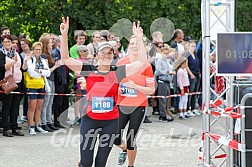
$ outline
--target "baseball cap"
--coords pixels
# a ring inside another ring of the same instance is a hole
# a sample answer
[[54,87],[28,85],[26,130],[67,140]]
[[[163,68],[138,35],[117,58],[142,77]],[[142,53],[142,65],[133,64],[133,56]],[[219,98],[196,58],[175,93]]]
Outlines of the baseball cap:
[[102,42],[98,45],[97,50],[97,51],[101,51],[103,49],[107,47],[113,49],[113,46],[108,42]]

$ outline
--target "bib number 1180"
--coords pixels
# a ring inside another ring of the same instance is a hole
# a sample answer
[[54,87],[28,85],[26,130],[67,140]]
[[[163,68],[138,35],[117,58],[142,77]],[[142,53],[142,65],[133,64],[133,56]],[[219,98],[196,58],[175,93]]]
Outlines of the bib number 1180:
[[137,97],[137,90],[132,89],[127,87],[126,86],[125,84],[121,84],[122,89],[123,91],[121,95],[121,96],[132,97]]

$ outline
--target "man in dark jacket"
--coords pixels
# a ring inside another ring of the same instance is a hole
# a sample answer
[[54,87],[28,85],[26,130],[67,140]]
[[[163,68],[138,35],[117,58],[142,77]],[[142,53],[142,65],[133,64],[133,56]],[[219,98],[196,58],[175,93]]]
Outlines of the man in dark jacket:
[[[54,98],[53,105],[54,121],[54,125],[55,127],[64,128],[63,124],[64,125],[67,125],[66,120],[67,122],[69,104],[69,100],[68,96],[63,96],[55,95]],[[62,65],[55,70],[55,76],[54,80],[55,84],[55,93],[64,94],[68,93],[70,92],[68,86],[69,69],[68,69],[66,65]],[[56,37],[55,42],[56,48],[53,50],[52,55],[55,61],[61,59],[60,48],[61,36],[57,36],[59,37]]]

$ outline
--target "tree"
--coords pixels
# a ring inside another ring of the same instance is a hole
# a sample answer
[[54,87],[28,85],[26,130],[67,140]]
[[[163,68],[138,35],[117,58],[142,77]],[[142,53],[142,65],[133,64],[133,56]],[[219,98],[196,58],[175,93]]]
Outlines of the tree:
[[[141,20],[141,25],[144,29],[145,34],[150,40],[150,27],[153,21],[161,17],[170,19],[174,23],[175,27],[183,30],[187,36],[191,36],[196,39],[200,38],[201,30],[201,14],[200,10],[201,2],[198,0],[155,0],[157,1],[149,0],[106,0],[102,1],[98,0],[87,0],[83,1],[79,0],[52,0],[48,1],[44,0],[2,0],[0,10],[0,15],[3,16],[1,21],[0,26],[7,26],[11,28],[11,33],[17,35],[24,32],[29,34],[33,41],[37,41],[42,33],[47,32],[59,34],[59,26],[62,16],[68,15],[70,18],[70,28],[69,39],[72,40],[74,30],[78,29],[91,30],[98,30],[109,29],[120,19],[125,18],[134,21]],[[250,11],[252,4],[250,0],[239,0],[237,4],[237,14],[238,18],[237,25],[239,31],[251,31],[252,27],[251,20],[252,22],[252,14]]]

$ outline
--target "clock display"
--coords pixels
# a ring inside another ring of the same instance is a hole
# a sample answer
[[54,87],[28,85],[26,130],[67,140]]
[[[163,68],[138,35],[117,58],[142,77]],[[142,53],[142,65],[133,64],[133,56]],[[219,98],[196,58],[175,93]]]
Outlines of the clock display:
[[252,50],[248,50],[240,51],[239,52],[236,50],[227,50],[226,53],[226,58],[229,59],[244,58],[244,59],[251,58],[252,58]]
[[216,57],[217,69],[217,75],[233,76],[242,75],[252,75],[252,32],[229,32],[227,33],[218,33],[217,36],[217,43],[216,41],[217,47]]

